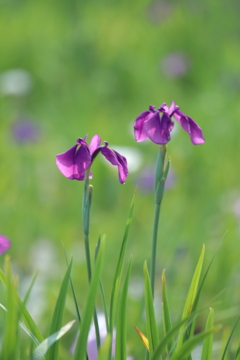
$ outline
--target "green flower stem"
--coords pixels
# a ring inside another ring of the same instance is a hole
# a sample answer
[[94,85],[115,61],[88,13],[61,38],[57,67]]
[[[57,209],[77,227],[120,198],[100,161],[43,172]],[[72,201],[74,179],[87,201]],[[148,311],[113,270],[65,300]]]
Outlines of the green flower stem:
[[158,229],[160,213],[160,208],[161,208],[160,204],[155,203],[154,223],[153,228],[152,247],[151,259],[150,268],[150,276],[152,292],[153,296],[154,296],[155,275],[156,260],[157,242]]
[[[91,206],[93,189],[92,185],[89,185],[89,170],[90,172],[89,168],[86,172],[84,186],[84,191],[82,209],[83,207],[83,223],[84,239],[85,251],[87,270],[89,284],[91,282],[92,272],[91,263],[91,259],[89,241],[89,234],[90,214]],[[101,344],[100,341],[100,336],[99,327],[96,309],[94,311],[94,323],[96,336],[96,340],[98,349],[99,349]]]
[[152,290],[153,298],[154,296],[155,273],[156,261],[157,243],[160,212],[161,205],[164,192],[165,183],[168,173],[170,166],[170,161],[169,159],[165,167],[165,161],[167,149],[167,145],[161,145],[158,154],[155,176],[155,203],[154,222],[153,226],[152,247],[151,255],[150,270],[150,278]]

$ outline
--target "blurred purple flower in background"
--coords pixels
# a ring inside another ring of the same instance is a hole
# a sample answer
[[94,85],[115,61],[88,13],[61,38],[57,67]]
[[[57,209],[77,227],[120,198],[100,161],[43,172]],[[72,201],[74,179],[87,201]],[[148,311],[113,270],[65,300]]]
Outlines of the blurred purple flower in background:
[[150,106],[148,110],[141,113],[136,119],[134,123],[134,132],[136,141],[141,142],[148,138],[152,141],[157,144],[165,144],[171,140],[170,133],[173,129],[174,123],[171,118],[173,116],[180,124],[183,129],[188,133],[193,144],[201,144],[205,142],[201,129],[195,121],[191,118],[186,115],[176,106],[174,100],[169,108],[164,102],[156,111],[155,106]]
[[162,59],[161,64],[161,68],[164,74],[170,78],[178,78],[183,76],[187,73],[190,68],[191,64],[189,57],[185,54],[180,52],[173,52]]
[[4,235],[0,234],[0,255],[1,255],[5,252],[10,248],[11,244],[10,240],[6,237]]
[[39,130],[38,128],[31,120],[27,119],[20,119],[12,125],[12,134],[15,140],[20,143],[35,142],[38,140],[39,136]]
[[169,3],[165,1],[155,1],[151,3],[148,9],[148,14],[151,21],[156,24],[164,22],[166,20],[171,17],[173,6]]
[[104,157],[113,165],[117,165],[118,169],[119,180],[122,185],[124,183],[128,175],[128,171],[127,162],[126,158],[115,151],[109,148],[107,142],[105,142],[105,145],[100,145],[101,139],[96,133],[91,140],[90,145],[86,144],[87,134],[84,139],[80,138],[77,139],[77,144],[72,147],[67,151],[56,156],[56,164],[60,172],[66,177],[70,179],[80,180],[78,181],[84,180],[85,176],[86,170],[91,167],[93,161],[100,151]]
[[[152,192],[153,188],[154,190],[154,186],[155,168],[153,167],[147,167],[143,169],[138,178],[138,183],[137,183],[140,189],[141,189],[145,192]],[[166,190],[170,189],[175,185],[176,181],[176,176],[171,166],[167,178],[165,182],[165,188]]]

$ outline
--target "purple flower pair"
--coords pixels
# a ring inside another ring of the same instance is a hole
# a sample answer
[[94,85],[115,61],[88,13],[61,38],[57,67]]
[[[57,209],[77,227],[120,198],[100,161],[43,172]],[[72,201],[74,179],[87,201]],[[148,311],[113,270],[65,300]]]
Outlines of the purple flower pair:
[[194,120],[186,115],[176,106],[174,100],[169,108],[164,102],[156,111],[155,106],[150,106],[148,110],[141,113],[136,119],[134,123],[134,129],[135,137],[136,141],[141,142],[148,138],[152,141],[157,144],[165,144],[169,142],[171,138],[170,133],[174,126],[174,122],[172,120],[172,116],[179,122],[181,126],[189,135],[192,143],[196,145],[204,143],[204,139],[201,128],[198,125]]
[[[148,138],[156,144],[165,144],[169,142],[171,138],[170,135],[174,125],[172,118],[173,117],[178,121],[183,129],[188,133],[193,144],[201,144],[205,142],[201,129],[195,121],[183,113],[173,101],[170,107],[169,107],[164,103],[156,110],[154,106],[150,106],[148,110],[141,113],[136,119],[134,123],[134,128],[135,138],[137,142],[142,142]],[[107,141],[104,145],[100,145],[101,141],[100,137],[96,133],[91,140],[90,145],[86,143],[87,135],[84,139],[80,138],[76,139],[78,143],[65,152],[56,156],[56,163],[58,168],[63,175],[70,179],[80,180],[80,181],[85,179],[87,169],[90,169],[92,163],[96,156],[100,153],[113,165],[118,166],[119,183],[123,184],[128,176],[128,168],[126,158],[117,152],[109,148]],[[91,179],[92,175],[90,170],[89,176]]]
[[[125,157],[121,155],[117,152],[108,147],[108,143],[106,141],[104,145],[100,145],[101,139],[96,133],[91,140],[90,145],[86,143],[87,135],[83,139],[79,138],[77,140],[77,144],[75,145],[65,152],[56,156],[56,163],[58,168],[63,175],[70,179],[80,180],[78,181],[84,180],[86,174],[86,170],[90,168],[96,156],[100,153],[113,165],[118,167],[119,180],[122,185],[124,183],[127,177],[128,173],[127,161]],[[90,171],[90,173],[90,179],[92,176]]]

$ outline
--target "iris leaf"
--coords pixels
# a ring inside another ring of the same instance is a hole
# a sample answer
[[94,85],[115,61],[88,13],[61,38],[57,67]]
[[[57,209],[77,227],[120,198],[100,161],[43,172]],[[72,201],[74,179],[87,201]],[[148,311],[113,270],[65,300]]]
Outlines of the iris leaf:
[[[34,321],[28,311],[26,307],[24,306],[22,301],[16,292],[14,293],[15,301],[21,310],[22,316],[22,318],[26,326],[31,332],[36,339],[37,339],[38,343],[41,343],[44,339],[42,335]],[[5,287],[7,286],[7,278],[3,271],[0,268],[0,279]]]
[[171,357],[167,357],[166,360],[185,360],[186,358],[196,346],[200,343],[205,339],[210,336],[215,332],[219,331],[221,328],[221,326],[216,326],[201,333],[191,338],[183,343],[181,347],[177,349]]
[[33,352],[33,354],[31,360],[41,360],[45,355],[49,348],[56,342],[64,335],[69,331],[75,322],[75,320],[74,320],[72,321],[71,321],[64,326],[58,331],[51,335],[47,338],[40,344],[38,346]]
[[[188,326],[190,325],[193,320],[197,317],[199,313],[205,310],[206,309],[202,309],[192,313],[184,319],[182,320],[177,324],[171,328],[171,329],[166,335],[160,342],[155,350],[153,355],[151,358],[151,360],[158,360],[160,357],[165,351],[166,347],[169,343],[169,342],[173,337],[176,332],[186,323],[188,323]],[[172,349],[171,347],[169,354],[174,352],[174,344]],[[187,327],[187,326],[185,327],[183,327],[183,333],[186,331]]]
[[115,318],[116,306],[118,295],[120,281],[122,270],[124,258],[127,242],[128,237],[133,214],[136,191],[135,191],[131,204],[129,214],[126,225],[125,229],[122,243],[120,252],[116,269],[114,277],[112,289],[111,293],[110,308],[110,330],[112,333],[113,329],[114,321]]
[[132,262],[132,258],[129,264],[122,291],[120,298],[118,310],[117,322],[116,333],[116,347],[115,360],[119,360],[126,359],[127,354],[126,353],[126,346],[127,342],[126,337],[127,332],[126,319],[126,309],[127,301],[128,287],[129,281]]
[[146,315],[147,335],[149,343],[149,348],[150,356],[152,356],[155,349],[159,343],[158,331],[157,329],[155,313],[154,308],[152,292],[149,275],[146,262],[144,264],[144,281],[145,299]]
[[[205,246],[203,245],[199,260],[196,267],[190,286],[188,294],[186,300],[182,316],[182,319],[191,314],[196,297],[200,278],[201,274],[204,257],[205,250]],[[179,331],[179,336],[177,345],[177,349],[180,349],[182,345],[184,339],[184,335],[183,330],[185,325],[182,326]]]
[[[202,352],[201,360],[212,360],[212,353],[213,337],[213,333],[211,333],[208,337],[204,339],[203,345]],[[209,315],[207,320],[205,329],[206,331],[211,329],[213,327],[214,323],[214,311],[211,307],[210,310]]]
[[[169,308],[169,306],[167,294],[166,285],[165,270],[163,270],[162,275],[162,310],[163,324],[164,336],[171,330],[172,326]],[[172,347],[174,342],[174,338],[169,339],[169,343],[166,348],[166,349],[167,354]]]
[[86,357],[87,342],[89,330],[93,316],[94,311],[95,307],[95,301],[97,293],[99,282],[101,266],[102,262],[104,241],[102,243],[98,253],[91,280],[89,287],[85,308],[83,312],[82,321],[80,325],[80,334],[78,338],[74,355],[74,360],[84,360]]
[[[61,327],[64,309],[65,309],[65,303],[68,287],[70,280],[70,276],[72,264],[72,258],[70,261],[64,277],[56,303],[51,323],[50,330],[50,336],[57,332]],[[46,355],[46,360],[58,360],[59,342],[54,342],[50,349],[49,350]]]

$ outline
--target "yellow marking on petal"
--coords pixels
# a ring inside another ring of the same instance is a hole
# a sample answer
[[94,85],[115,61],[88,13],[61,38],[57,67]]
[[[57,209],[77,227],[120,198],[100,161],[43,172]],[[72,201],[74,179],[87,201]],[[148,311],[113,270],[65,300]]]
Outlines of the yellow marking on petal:
[[135,325],[135,328],[143,343],[147,350],[149,351],[149,342],[147,338],[140,330],[141,329],[138,329]]
[[79,150],[82,145],[83,144],[78,144],[76,150],[76,152]]

